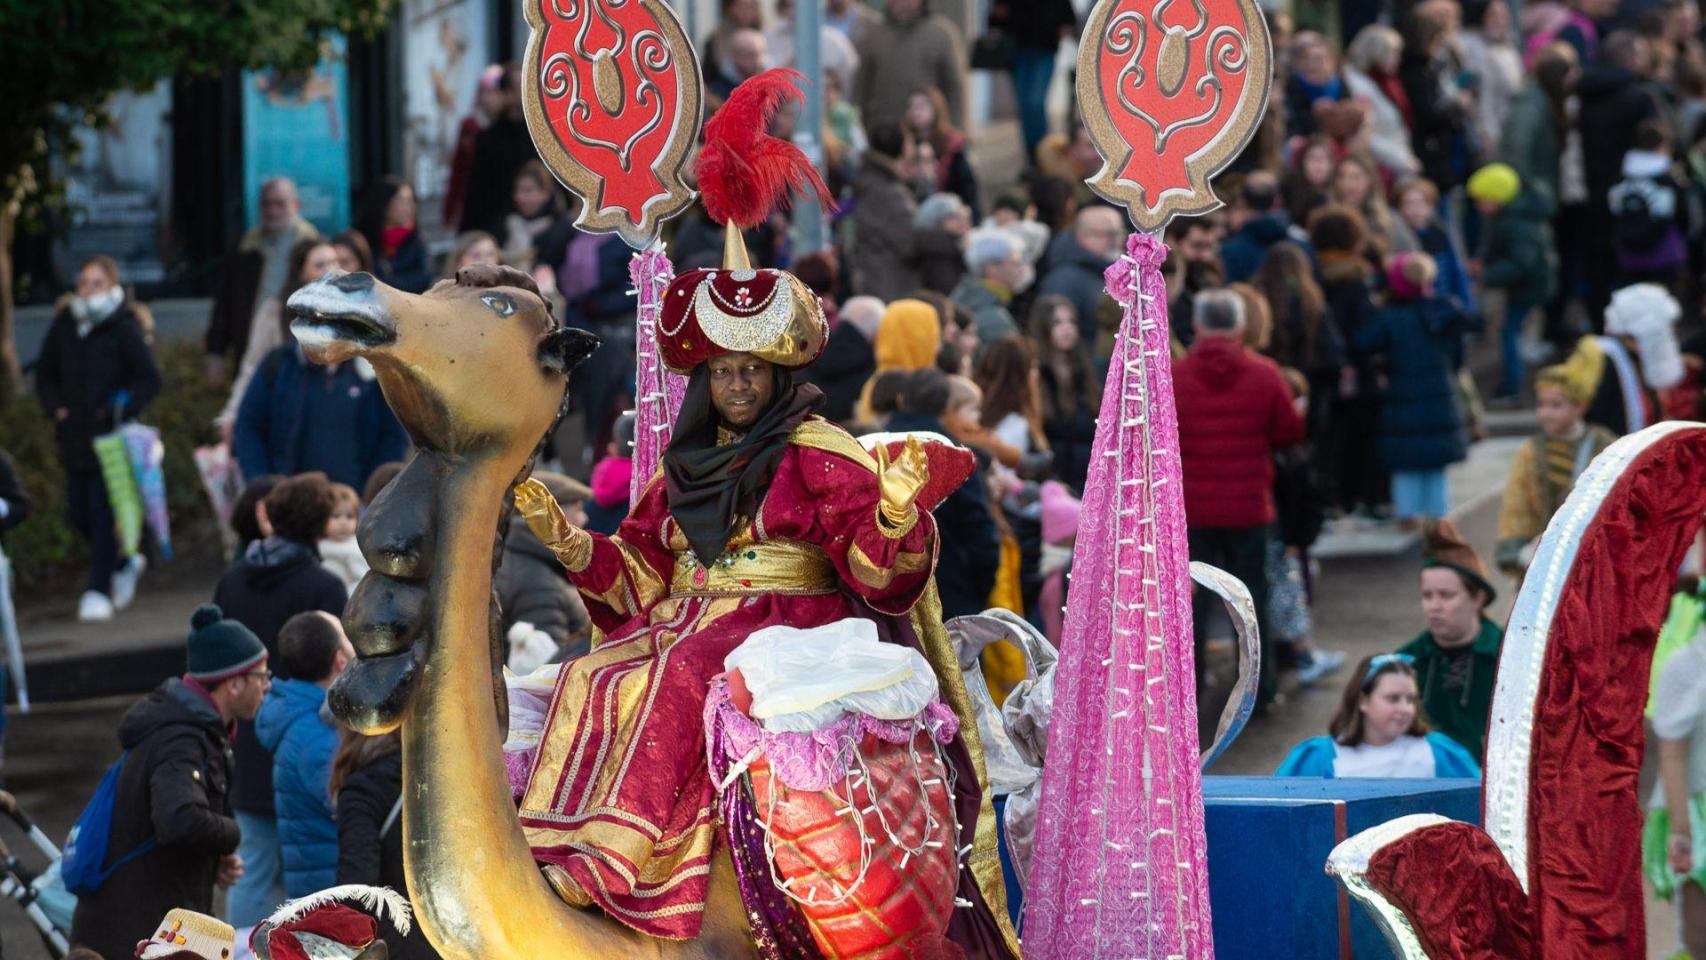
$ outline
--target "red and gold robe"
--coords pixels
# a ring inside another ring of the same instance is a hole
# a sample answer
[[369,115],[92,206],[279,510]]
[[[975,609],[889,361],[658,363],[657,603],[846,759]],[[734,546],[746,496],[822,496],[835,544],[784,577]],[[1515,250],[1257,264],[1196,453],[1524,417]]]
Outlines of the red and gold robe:
[[615,536],[577,532],[564,563],[606,640],[590,654],[563,667],[519,815],[533,853],[558,894],[576,905],[594,904],[640,932],[671,939],[693,938],[700,930],[715,839],[715,789],[708,775],[702,716],[708,681],[723,670],[723,658],[758,628],[779,624],[808,628],[852,616],[904,616],[925,593],[936,559],[936,528],[929,512],[919,511],[914,522],[895,528],[878,517],[879,488],[873,462],[853,437],[815,418],[796,428],[756,517],[745,522],[715,563],[701,566],[669,512],[661,476],[652,478]]

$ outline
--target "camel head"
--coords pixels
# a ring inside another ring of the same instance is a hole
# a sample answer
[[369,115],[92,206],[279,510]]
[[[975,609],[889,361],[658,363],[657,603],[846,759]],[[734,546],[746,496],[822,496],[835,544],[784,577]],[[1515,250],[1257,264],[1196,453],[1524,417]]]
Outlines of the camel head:
[[422,450],[464,455],[525,447],[529,452],[554,422],[566,389],[568,373],[598,346],[595,336],[558,325],[529,275],[509,267],[478,265],[461,269],[454,280],[442,281],[420,296],[387,287],[369,273],[330,274],[301,288],[289,298],[293,333],[310,359],[323,364],[363,357],[374,366],[389,404]]

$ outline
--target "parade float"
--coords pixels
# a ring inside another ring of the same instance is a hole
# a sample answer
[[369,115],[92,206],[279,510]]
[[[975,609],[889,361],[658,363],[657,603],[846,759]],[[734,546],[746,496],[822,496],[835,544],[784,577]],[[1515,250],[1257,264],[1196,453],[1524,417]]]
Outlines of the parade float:
[[[1216,209],[1210,182],[1249,143],[1270,97],[1273,51],[1254,0],[1102,0],[1092,11],[1079,55],[1078,102],[1104,165],[1089,185],[1128,212],[1138,231],[1106,279],[1124,313],[1100,413],[1058,662],[1026,689],[1043,724],[1007,731],[954,640],[979,624],[943,624],[934,586],[934,506],[970,474],[969,453],[943,436],[853,438],[817,417],[789,374],[821,351],[827,327],[815,296],[791,274],[751,265],[740,235],[792,191],[809,204],[816,177],[801,154],[763,129],[793,94],[794,77],[773,71],[743,85],[704,127],[698,61],[672,11],[661,0],[529,2],[524,108],[542,159],[582,202],[581,229],[615,233],[634,248],[638,406],[632,515],[615,538],[573,529],[528,476],[594,338],[563,326],[525,273],[478,265],[416,297],[360,274],[325,277],[291,297],[294,335],[316,362],[368,359],[418,452],[363,518],[359,541],[371,567],[344,616],[358,658],[330,691],[331,710],[354,730],[402,733],[405,863],[417,922],[443,957],[858,957],[1213,958],[1365,955],[1369,915],[1403,957],[1631,957],[1641,931],[1633,770],[1640,752],[1639,702],[1667,576],[1706,503],[1698,478],[1706,427],[1667,424],[1623,441],[1596,464],[1548,532],[1518,605],[1499,682],[1483,831],[1437,814],[1476,820],[1474,784],[1283,785],[1264,778],[1206,784],[1201,770],[1249,715],[1255,643],[1248,596],[1216,570],[1195,571],[1236,612],[1245,677],[1207,754],[1198,750],[1190,591],[1159,232],[1171,217]],[[526,722],[513,731],[490,582],[513,503],[587,597],[604,640],[539,683]],[[1029,789],[1023,913],[1009,909],[992,785],[1012,739],[1043,769]],[[658,239],[663,222],[693,203],[689,162],[709,216],[727,231],[722,267],[676,276]],[[734,414],[705,371],[730,356],[777,392],[756,426]],[[993,616],[980,626],[1026,644],[1023,626]]]

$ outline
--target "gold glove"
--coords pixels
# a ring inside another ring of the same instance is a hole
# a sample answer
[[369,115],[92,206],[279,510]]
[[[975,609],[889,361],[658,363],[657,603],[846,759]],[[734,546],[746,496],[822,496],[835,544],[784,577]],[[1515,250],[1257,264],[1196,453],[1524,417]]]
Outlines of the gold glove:
[[513,495],[515,505],[532,533],[549,548],[570,573],[582,572],[590,562],[593,545],[591,534],[569,523],[559,504],[546,486],[537,478],[529,478],[515,488]]
[[928,459],[921,441],[915,436],[909,436],[899,456],[891,462],[885,445],[879,445],[875,452],[878,464],[880,496],[879,513],[890,528],[901,528],[899,535],[903,535],[917,520],[915,501],[929,480]]

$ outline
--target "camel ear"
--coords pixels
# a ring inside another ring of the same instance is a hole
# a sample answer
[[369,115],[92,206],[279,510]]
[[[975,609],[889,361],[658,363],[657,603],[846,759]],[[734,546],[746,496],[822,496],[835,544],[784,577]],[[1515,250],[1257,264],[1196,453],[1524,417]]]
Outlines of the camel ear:
[[538,350],[538,356],[542,365],[564,375],[568,375],[598,348],[600,339],[589,332],[573,328],[559,327],[549,333],[541,340]]

